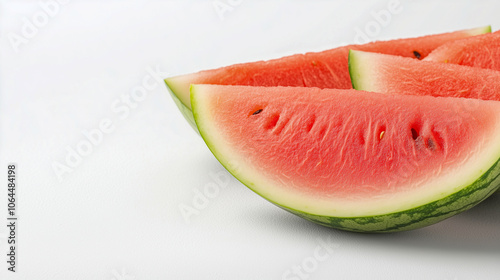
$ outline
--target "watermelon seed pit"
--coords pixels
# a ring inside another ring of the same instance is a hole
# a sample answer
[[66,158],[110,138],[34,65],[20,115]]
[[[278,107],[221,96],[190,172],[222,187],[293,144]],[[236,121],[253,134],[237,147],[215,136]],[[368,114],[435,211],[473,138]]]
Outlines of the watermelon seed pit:
[[359,143],[362,145],[366,144],[365,143],[365,136],[363,132],[360,132],[359,135]]
[[383,136],[384,137],[386,130],[386,126],[384,125],[380,125],[378,128],[376,133],[378,133],[379,141],[382,140]]
[[413,140],[416,140],[419,136],[418,132],[413,128],[411,128],[411,132]]
[[413,51],[413,53],[417,59],[421,59],[421,54],[417,51]]
[[252,115],[256,115],[262,112],[263,110],[264,109],[260,109],[256,110],[256,111],[252,113]]
[[271,116],[268,121],[265,125],[264,128],[266,129],[270,129],[274,128],[277,124],[280,118],[280,116],[279,114],[275,114]]
[[316,121],[316,119],[315,115],[312,115],[310,119],[306,125],[306,128],[305,128],[307,132],[310,132]]
[[380,132],[379,138],[381,141],[384,136],[385,132],[385,131],[384,130]]

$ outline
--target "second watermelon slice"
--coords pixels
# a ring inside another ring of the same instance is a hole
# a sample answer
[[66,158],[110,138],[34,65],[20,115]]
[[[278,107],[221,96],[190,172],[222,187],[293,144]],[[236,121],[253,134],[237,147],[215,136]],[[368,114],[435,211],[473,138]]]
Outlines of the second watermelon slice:
[[190,84],[248,85],[255,86],[291,86],[348,89],[352,87],[348,69],[348,57],[349,49],[353,49],[423,59],[434,49],[448,42],[481,34],[491,32],[490,26],[477,28],[413,38],[373,42],[361,45],[352,45],[340,47],[320,52],[315,52],[303,54],[299,54],[272,60],[238,64],[221,68],[168,78],[165,81],[177,106],[191,125],[196,128],[192,114],[189,93]]
[[424,95],[450,97],[458,97],[500,101],[500,71],[465,66],[453,64],[428,61],[418,61],[402,57],[359,51],[351,51],[349,57],[349,67],[352,82],[354,89],[384,93],[411,95]]

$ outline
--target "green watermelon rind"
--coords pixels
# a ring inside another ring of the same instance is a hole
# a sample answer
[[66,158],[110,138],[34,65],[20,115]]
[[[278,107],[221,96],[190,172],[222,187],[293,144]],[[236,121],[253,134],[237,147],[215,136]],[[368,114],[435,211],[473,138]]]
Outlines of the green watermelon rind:
[[477,205],[499,189],[500,185],[500,158],[488,171],[484,173],[472,184],[446,197],[412,209],[388,214],[365,217],[349,217],[347,218],[320,216],[292,209],[288,209],[284,206],[278,205],[282,208],[307,220],[326,226],[354,232],[394,232],[410,230],[420,228],[434,224],[467,210]]
[[436,223],[467,210],[480,203],[500,188],[500,158],[487,170],[469,185],[464,187],[458,191],[443,198],[437,199],[426,204],[406,210],[379,215],[356,217],[336,217],[312,214],[300,210],[294,209],[267,198],[258,192],[253,187],[254,183],[249,180],[245,180],[240,177],[241,172],[237,167],[218,152],[216,144],[212,143],[203,123],[206,120],[198,113],[197,99],[192,97],[195,91],[195,85],[190,85],[192,112],[200,134],[207,146],[224,168],[243,184],[251,190],[270,202],[283,209],[289,212],[305,219],[324,226],[354,232],[394,232],[405,231],[425,227]]
[[364,52],[353,50],[349,50],[348,61],[348,68],[351,81],[353,88],[357,90],[364,90],[373,91],[365,84],[370,84],[370,79],[371,75],[364,75],[363,71],[371,61],[367,61],[362,58]]
[[360,69],[363,67],[358,65],[358,61],[356,58],[356,54],[355,50],[349,50],[348,59],[348,69],[351,81],[352,87],[357,90],[362,90],[363,88],[361,81],[362,81],[364,76],[365,80],[367,77],[361,73]]
[[190,125],[195,131],[196,133],[200,134],[196,125],[194,117],[192,112],[191,109],[186,106],[177,96],[170,86],[168,82],[168,79],[164,80],[171,97],[181,113]]

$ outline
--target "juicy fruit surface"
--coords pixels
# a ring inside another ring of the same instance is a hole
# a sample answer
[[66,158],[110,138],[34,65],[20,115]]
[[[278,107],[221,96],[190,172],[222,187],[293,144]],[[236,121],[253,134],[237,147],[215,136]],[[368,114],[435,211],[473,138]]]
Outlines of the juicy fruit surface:
[[[192,89],[195,120],[205,141],[214,154],[229,171],[250,188],[272,202],[310,220],[349,230],[388,230],[384,225],[403,223],[409,220],[405,215],[427,204],[445,200],[479,181],[484,181],[480,186],[486,190],[482,195],[454,205],[446,213],[438,211],[435,219],[426,219],[426,212],[420,209],[408,226],[423,226],[454,214],[483,199],[497,186],[488,184],[497,177],[499,170],[495,170],[487,179],[480,177],[497,164],[500,153],[498,128],[500,128],[500,103],[480,100],[387,95],[349,90],[322,90],[315,88],[272,88],[196,85]],[[359,224],[360,219],[378,219],[378,227],[367,221],[365,226]],[[351,227],[340,225],[350,219]]]
[[428,61],[421,61],[395,56],[357,51],[351,51],[349,57],[349,67],[354,89],[386,93],[413,95],[423,95],[471,98],[500,101],[500,71],[469,67],[453,64]]
[[196,73],[169,78],[165,80],[171,90],[187,108],[191,108],[189,97],[189,84],[249,85],[256,86],[291,86],[347,89],[352,87],[348,70],[348,55],[349,49],[368,51],[422,59],[439,46],[450,41],[485,33],[490,31],[490,27],[482,27],[473,29],[413,38],[373,42],[362,45],[351,45],[314,53],[299,54],[272,60],[238,64],[217,69],[203,71]]
[[449,63],[475,67],[491,69],[496,70],[500,70],[500,31],[462,39],[447,43],[434,50],[425,60],[430,61]]

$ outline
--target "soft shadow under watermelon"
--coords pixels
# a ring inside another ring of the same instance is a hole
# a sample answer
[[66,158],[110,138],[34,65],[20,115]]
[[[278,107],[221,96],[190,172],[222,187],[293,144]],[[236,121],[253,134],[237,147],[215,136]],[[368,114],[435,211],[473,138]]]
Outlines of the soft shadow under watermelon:
[[500,234],[500,192],[496,192],[490,197],[473,208],[439,223],[416,230],[392,233],[379,234],[347,232],[322,226],[305,220],[279,209],[270,212],[268,208],[264,209],[258,208],[246,214],[245,219],[258,223],[254,226],[273,228],[299,236],[307,234],[312,234],[319,238],[324,238],[331,236],[338,240],[340,244],[356,244],[356,247],[373,246],[378,246],[386,248],[418,250],[428,252],[447,252],[489,254],[500,255],[500,243],[497,238]]

